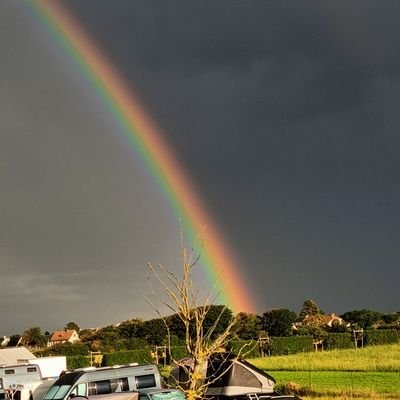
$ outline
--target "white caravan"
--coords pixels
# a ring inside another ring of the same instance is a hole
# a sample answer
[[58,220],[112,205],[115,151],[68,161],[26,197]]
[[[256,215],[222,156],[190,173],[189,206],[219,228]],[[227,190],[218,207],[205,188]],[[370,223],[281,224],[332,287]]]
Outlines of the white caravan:
[[22,364],[0,366],[0,400],[6,399],[7,400],[41,400],[44,394],[54,381],[43,380],[40,368],[38,365],[26,363]]
[[156,365],[148,364],[130,364],[128,365],[96,368],[91,367],[67,371],[59,377],[45,395],[43,400],[67,400],[77,396],[93,396],[121,392],[128,392],[135,391],[146,388],[161,388],[161,376]]

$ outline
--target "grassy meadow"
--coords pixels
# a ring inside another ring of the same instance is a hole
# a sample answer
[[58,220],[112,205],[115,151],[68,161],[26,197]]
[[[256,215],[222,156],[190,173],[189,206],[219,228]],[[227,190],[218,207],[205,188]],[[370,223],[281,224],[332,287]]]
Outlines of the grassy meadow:
[[351,398],[364,399],[400,399],[400,343],[395,345],[371,346],[361,349],[353,349],[324,351],[316,353],[305,353],[283,356],[256,358],[249,360],[252,364],[269,373],[277,379],[277,388],[287,392],[297,394],[304,399],[347,399]]

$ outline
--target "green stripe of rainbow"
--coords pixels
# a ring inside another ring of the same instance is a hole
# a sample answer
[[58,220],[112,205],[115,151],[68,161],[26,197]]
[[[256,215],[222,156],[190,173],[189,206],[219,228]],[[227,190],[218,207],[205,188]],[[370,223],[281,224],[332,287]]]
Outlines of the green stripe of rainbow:
[[34,11],[71,56],[87,79],[91,81],[102,100],[120,126],[133,149],[140,154],[151,174],[161,189],[175,213],[180,219],[185,233],[192,241],[202,231],[201,237],[204,241],[201,257],[201,262],[212,285],[218,282],[219,300],[228,305],[236,312],[245,311],[251,313],[254,309],[232,254],[228,249],[211,218],[207,214],[187,177],[163,139],[161,132],[147,116],[135,95],[128,90],[122,79],[109,62],[92,42],[69,11],[56,0],[32,0],[30,3]]

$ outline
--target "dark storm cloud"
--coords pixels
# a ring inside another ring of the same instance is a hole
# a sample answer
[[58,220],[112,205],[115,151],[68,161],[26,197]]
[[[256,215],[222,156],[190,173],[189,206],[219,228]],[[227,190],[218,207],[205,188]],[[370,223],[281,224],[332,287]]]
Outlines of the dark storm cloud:
[[[205,205],[212,213],[239,257],[261,312],[266,308],[280,306],[297,310],[305,298],[313,297],[325,311],[343,312],[358,307],[392,311],[399,309],[393,294],[398,280],[399,199],[399,120],[397,105],[400,99],[399,2],[337,1],[219,1],[215,2],[70,0],[63,3],[131,86],[164,132],[199,189]],[[61,324],[80,316],[91,325],[110,322],[147,310],[142,294],[132,287],[143,287],[146,277],[137,271],[150,259],[174,265],[176,244],[170,237],[177,224],[138,161],[110,134],[115,128],[83,79],[78,81],[70,60],[40,33],[22,5],[4,2],[0,15],[2,57],[0,62],[1,158],[2,208],[8,211],[1,217],[1,252],[3,273],[20,275],[7,289],[7,304],[18,304],[18,311],[30,322],[26,304],[18,303],[16,293],[27,292],[43,310],[43,324]],[[94,313],[91,299],[105,286],[108,294]],[[120,297],[123,292],[133,295],[135,310]],[[117,279],[133,266],[132,279]],[[57,316],[64,307],[68,309],[60,322]],[[100,312],[107,309],[113,317]]]
[[[396,248],[398,225],[397,202],[399,194],[397,172],[399,168],[396,107],[399,91],[399,28],[396,21],[400,11],[398,3],[354,2],[203,2],[199,3],[175,2],[118,3],[112,14],[106,11],[107,6],[91,9],[79,2],[73,3],[75,10],[100,46],[104,49],[144,99],[200,186],[207,205],[218,217],[245,266],[259,276],[253,283],[259,293],[267,291],[259,306],[301,303],[302,297],[317,296],[330,308],[346,308],[350,297],[354,306],[375,306],[367,292],[360,301],[350,295],[360,276],[368,275],[369,290],[389,290],[393,284],[385,280],[394,272],[398,259]],[[377,301],[383,309],[396,307],[388,293]],[[334,295],[338,289],[347,294],[343,302]],[[277,289],[270,281],[281,282],[286,290]],[[293,291],[293,300],[287,300],[288,290]],[[326,271],[337,271],[329,279]]]
[[[81,324],[93,326],[115,322],[140,314],[148,316],[152,314],[143,296],[148,289],[146,264],[150,260],[157,262],[162,261],[173,269],[176,261],[175,251],[178,247],[179,230],[177,221],[171,217],[157,189],[144,172],[140,163],[113,132],[113,123],[100,112],[95,99],[88,94],[86,82],[79,81],[70,69],[69,59],[40,39],[40,28],[22,3],[4,2],[1,6],[1,23],[0,48],[4,50],[0,63],[0,98],[1,142],[0,151],[1,213],[0,217],[1,313],[10,317],[2,326],[2,335],[20,332],[30,326],[40,326],[47,330],[62,328],[66,320],[75,320]],[[130,301],[136,304],[133,311]]]
[[[367,1],[362,7],[340,2],[217,2],[211,6],[208,2],[192,4],[184,2],[155,2],[135,3],[122,1],[115,5],[112,14],[104,1],[103,6],[89,7],[87,3],[72,2],[82,16],[82,24],[95,32],[94,39],[135,82],[134,73],[140,71],[155,79],[170,79],[175,85],[182,81],[191,86],[202,85],[198,90],[205,87],[204,92],[209,93],[221,77],[230,83],[238,95],[248,89],[251,96],[247,109],[252,110],[257,99],[267,106],[263,109],[273,117],[277,109],[285,108],[289,118],[293,112],[301,116],[304,108],[318,112],[322,107],[328,111],[338,107],[344,109],[364,97],[365,81],[374,79],[382,74],[392,73],[397,74],[399,64],[397,48],[399,39],[396,18],[399,6],[395,3],[386,8]],[[229,93],[222,92],[221,96],[232,101]],[[210,78],[209,82],[202,80],[205,76]],[[243,89],[239,84],[246,79]],[[386,23],[377,23],[378,18]]]

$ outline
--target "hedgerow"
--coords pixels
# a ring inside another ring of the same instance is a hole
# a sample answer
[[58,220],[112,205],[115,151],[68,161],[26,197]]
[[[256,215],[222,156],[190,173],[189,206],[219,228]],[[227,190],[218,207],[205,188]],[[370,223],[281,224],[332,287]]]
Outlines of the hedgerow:
[[333,349],[341,349],[352,348],[354,347],[354,343],[352,339],[352,337],[350,333],[328,333],[324,344],[326,349],[330,350]]
[[397,330],[393,329],[390,329],[386,330],[368,330],[364,331],[365,333],[365,337],[364,341],[366,345],[377,345],[390,344],[394,344],[399,342],[399,336]]
[[299,353],[304,352],[308,352],[313,351],[313,338],[310,336],[293,336],[291,337],[273,337],[271,345],[271,355],[283,355]]
[[103,355],[102,366],[121,365],[132,363],[149,363],[153,362],[152,354],[149,348],[148,349],[138,350],[133,350],[116,352],[105,354]]

